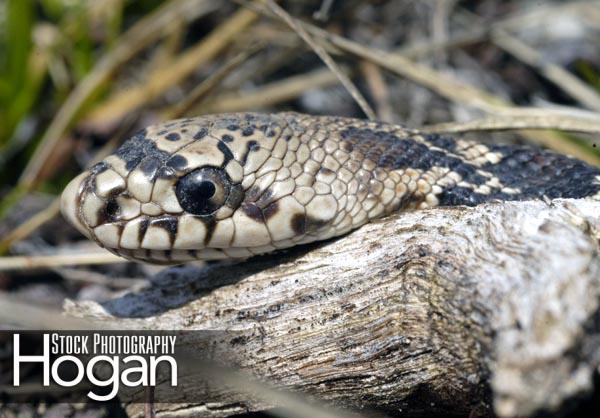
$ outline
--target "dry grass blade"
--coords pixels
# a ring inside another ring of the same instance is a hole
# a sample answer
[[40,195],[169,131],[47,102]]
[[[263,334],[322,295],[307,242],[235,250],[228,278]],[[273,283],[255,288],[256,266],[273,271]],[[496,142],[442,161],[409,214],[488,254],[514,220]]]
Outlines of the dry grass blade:
[[266,3],[270,9],[304,40],[339,79],[342,84],[358,104],[368,118],[372,120],[376,119],[375,113],[366,100],[349,78],[341,71],[339,67],[323,47],[316,42],[297,21],[293,18],[283,9],[272,0],[266,0]]
[[264,44],[258,43],[241,52],[231,59],[215,72],[191,91],[185,99],[172,108],[162,113],[165,120],[178,118],[188,113],[193,106],[197,106],[208,99],[209,94],[234,70],[244,63],[247,59],[255,53],[264,48]]
[[199,65],[212,59],[241,34],[250,24],[256,20],[257,16],[253,11],[243,9],[238,11],[194,46],[184,52],[166,68],[158,68],[153,72],[139,85],[117,93],[89,114],[84,123],[92,125],[118,120],[128,113],[138,108],[160,96],[170,88],[178,84],[192,73]]
[[88,265],[109,264],[127,262],[127,260],[106,251],[82,254],[66,254],[35,256],[24,256],[0,257],[0,271],[15,270],[21,270],[47,268],[67,266]]
[[28,190],[34,186],[39,173],[48,157],[62,136],[73,121],[84,104],[110,77],[117,69],[142,49],[163,35],[164,29],[176,16],[182,16],[190,20],[194,19],[215,7],[213,3],[203,0],[188,0],[184,1],[172,1],[158,8],[155,12],[144,18],[123,35],[115,48],[99,60],[94,68],[77,86],[71,93],[54,118],[42,138],[35,152],[24,171],[19,180],[19,187]]
[[251,92],[239,92],[224,94],[194,109],[194,113],[207,113],[230,112],[252,109],[262,108],[295,98],[308,90],[335,84],[338,80],[337,76],[327,69],[322,69],[281,80],[263,85],[258,90]]
[[540,116],[542,115],[529,115],[525,110],[521,115],[503,116],[489,116],[481,119],[460,123],[444,123],[433,125],[423,127],[421,130],[428,133],[461,133],[473,131],[487,131],[532,129],[553,130],[558,130],[585,133],[600,134],[600,119],[596,120],[565,116],[559,117],[552,115]]

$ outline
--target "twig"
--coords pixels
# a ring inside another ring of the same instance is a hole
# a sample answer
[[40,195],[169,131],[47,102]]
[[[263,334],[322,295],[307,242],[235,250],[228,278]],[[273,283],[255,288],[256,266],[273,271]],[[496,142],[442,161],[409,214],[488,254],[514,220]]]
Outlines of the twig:
[[341,71],[339,67],[323,47],[316,42],[307,32],[297,20],[293,18],[283,9],[272,0],[266,0],[266,3],[270,9],[305,41],[337,77],[341,83],[351,95],[368,118],[372,120],[376,119],[375,113],[366,100],[350,79]]
[[34,269],[67,266],[109,264],[127,262],[127,260],[105,251],[100,252],[81,254],[64,254],[37,256],[22,256],[0,257],[0,271]]

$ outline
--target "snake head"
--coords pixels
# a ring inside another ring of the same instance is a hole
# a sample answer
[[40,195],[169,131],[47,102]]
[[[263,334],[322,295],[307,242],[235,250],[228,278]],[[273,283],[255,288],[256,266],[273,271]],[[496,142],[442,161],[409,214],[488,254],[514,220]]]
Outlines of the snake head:
[[301,141],[301,131],[291,128],[282,115],[241,114],[184,119],[151,126],[133,136],[111,155],[75,178],[63,192],[61,205],[64,216],[85,235],[109,250],[126,258],[157,263],[178,263],[199,259],[214,259],[247,257],[339,234],[339,230],[330,229],[331,223],[339,211],[331,186],[336,173],[312,160],[309,146]]

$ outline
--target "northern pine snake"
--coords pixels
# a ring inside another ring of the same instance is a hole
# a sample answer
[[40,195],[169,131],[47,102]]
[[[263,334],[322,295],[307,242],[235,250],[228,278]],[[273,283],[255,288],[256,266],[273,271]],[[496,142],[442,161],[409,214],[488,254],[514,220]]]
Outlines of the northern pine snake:
[[395,125],[340,117],[320,117],[291,113],[267,114],[243,113],[206,116],[172,121],[146,128],[127,141],[112,155],[75,178],[63,192],[62,213],[83,233],[111,251],[127,258],[157,263],[178,263],[199,259],[240,258],[341,235],[370,221],[395,211],[457,205],[474,205],[493,200],[518,200],[542,198],[600,198],[600,170],[576,159],[523,146],[487,145],[436,135],[427,135]]

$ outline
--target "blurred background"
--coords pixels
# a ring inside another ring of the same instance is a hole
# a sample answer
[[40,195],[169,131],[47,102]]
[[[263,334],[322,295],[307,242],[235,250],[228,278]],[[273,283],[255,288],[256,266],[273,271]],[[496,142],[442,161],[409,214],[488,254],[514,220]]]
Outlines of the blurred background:
[[59,216],[57,198],[67,182],[87,166],[111,152],[131,134],[149,124],[175,118],[220,112],[251,111],[293,111],[376,119],[431,129],[444,122],[462,123],[499,114],[509,115],[501,130],[466,134],[483,141],[528,143],[554,149],[600,166],[599,136],[553,130],[510,130],[510,117],[522,118],[544,109],[556,110],[560,115],[600,112],[600,1],[479,0],[370,0],[247,1],[185,0],[0,0],[0,258],[0,292],[30,303],[60,309],[65,299],[104,301],[145,285],[157,268],[118,261],[85,240]]

